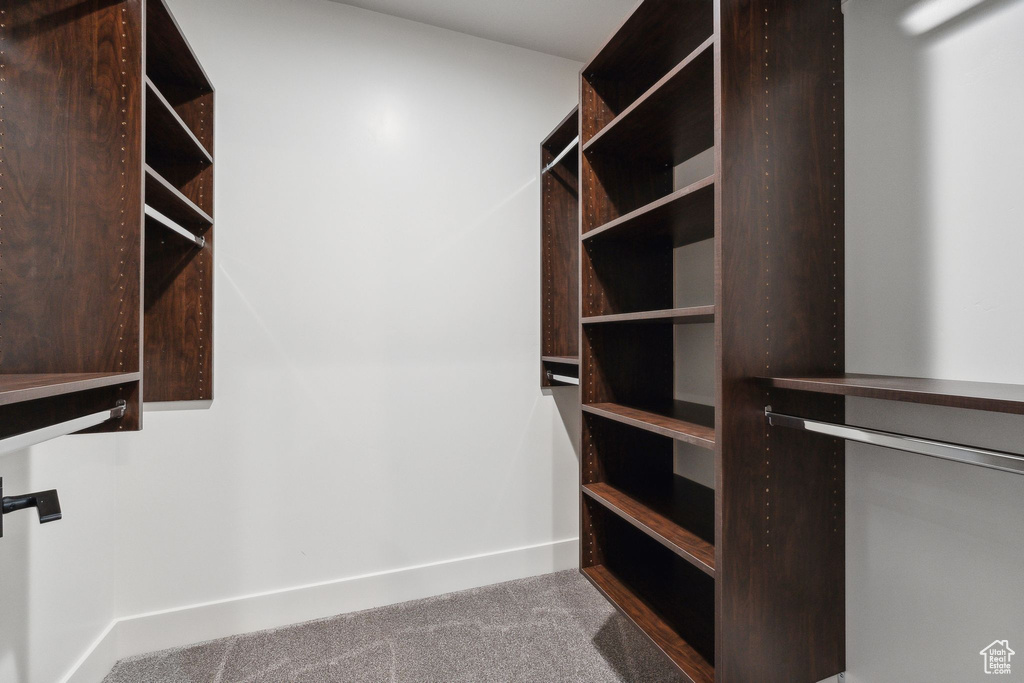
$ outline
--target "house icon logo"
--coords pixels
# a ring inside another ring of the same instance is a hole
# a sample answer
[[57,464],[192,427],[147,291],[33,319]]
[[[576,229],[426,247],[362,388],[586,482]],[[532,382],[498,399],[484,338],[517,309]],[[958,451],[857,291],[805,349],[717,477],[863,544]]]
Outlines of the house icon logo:
[[996,640],[985,648],[980,651],[984,661],[984,674],[1006,675],[1011,673],[1011,659],[1015,652],[1009,648],[1008,640]]

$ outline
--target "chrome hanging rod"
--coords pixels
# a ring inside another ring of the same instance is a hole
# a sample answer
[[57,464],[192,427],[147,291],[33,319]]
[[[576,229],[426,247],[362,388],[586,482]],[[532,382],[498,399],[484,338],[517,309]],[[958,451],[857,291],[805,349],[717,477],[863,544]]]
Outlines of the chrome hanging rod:
[[541,174],[547,173],[553,168],[579,144],[579,136],[577,136],[557,157],[542,170]]
[[145,215],[150,217],[176,233],[194,243],[198,248],[202,249],[206,242],[204,237],[196,235],[161,213],[149,205],[145,205],[144,209]]
[[850,441],[878,446],[1017,474],[1024,474],[1024,456],[921,438],[860,427],[836,424],[776,413],[768,406],[764,411],[769,425],[792,428],[840,438]]
[[114,408],[31,431],[0,439],[0,454],[11,453],[37,444],[99,425],[109,420],[122,418],[126,412],[126,402],[121,400],[116,403]]
[[577,387],[580,383],[579,379],[574,377],[556,374],[548,370],[546,373],[547,378],[552,381],[556,381],[564,384],[577,385]]

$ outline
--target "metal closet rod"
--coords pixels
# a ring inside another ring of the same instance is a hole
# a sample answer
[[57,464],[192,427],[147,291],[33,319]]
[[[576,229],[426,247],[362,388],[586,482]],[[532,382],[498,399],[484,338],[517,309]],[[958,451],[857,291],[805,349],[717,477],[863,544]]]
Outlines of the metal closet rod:
[[50,440],[96,426],[110,420],[122,418],[126,412],[126,404],[125,400],[118,400],[114,408],[31,431],[0,439],[0,455],[16,451]]
[[920,438],[901,434],[826,422],[772,412],[771,406],[767,406],[764,412],[769,425],[792,428],[840,438],[850,441],[868,444],[1011,473],[1024,474],[1024,456],[1003,452]]
[[542,175],[548,172],[553,168],[578,145],[580,139],[578,135],[552,162],[545,166],[541,173]]
[[546,375],[549,380],[572,385],[579,385],[580,383],[579,379],[574,377],[556,374],[547,370]]
[[204,237],[196,235],[149,205],[145,205],[144,208],[145,215],[149,216],[174,232],[192,242],[200,249],[204,248],[206,242]]

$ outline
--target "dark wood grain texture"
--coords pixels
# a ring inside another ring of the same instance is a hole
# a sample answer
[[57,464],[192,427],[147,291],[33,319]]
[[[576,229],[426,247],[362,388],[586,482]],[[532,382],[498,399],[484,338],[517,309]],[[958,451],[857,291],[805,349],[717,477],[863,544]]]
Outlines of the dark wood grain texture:
[[206,240],[202,249],[146,221],[144,305],[144,398],[146,402],[208,401],[213,399],[213,335],[214,175],[213,140],[214,97],[213,86],[163,0],[147,0],[147,79],[145,203]]
[[583,485],[584,493],[644,533],[653,538],[702,571],[710,576],[714,576],[714,546],[658,511],[626,493],[617,489],[606,483],[596,483]]
[[[541,308],[541,386],[558,385],[547,377],[547,370],[558,370],[547,366],[546,357],[579,357],[579,301],[578,296],[579,260],[579,243],[578,148],[567,154],[557,166],[542,174],[541,181],[541,291],[542,295]],[[547,168],[578,134],[578,107],[571,112],[541,144],[541,169]],[[578,368],[562,366],[558,373],[578,376]]]
[[715,449],[714,407],[672,400],[652,409],[646,409],[608,402],[586,403],[581,407],[583,411],[707,449]]
[[779,377],[767,378],[763,381],[770,387],[817,393],[898,401],[959,408],[1024,415],[1024,386],[1020,385],[951,380],[858,374],[843,374],[834,376],[808,377]]
[[582,236],[584,240],[599,238],[641,239],[666,237],[674,248],[714,238],[715,208],[714,177],[710,177],[672,193],[638,209],[591,229]]
[[9,405],[104,387],[135,382],[141,379],[141,372],[131,373],[77,373],[0,375],[0,406]]
[[583,67],[581,74],[585,89],[582,143],[586,142],[678,64],[713,33],[712,13],[714,4],[708,0],[647,0],[639,4],[587,65]]
[[[640,626],[663,634],[666,627],[715,664],[713,677],[721,681],[816,682],[844,669],[843,449],[834,439],[767,428],[762,413],[766,404],[824,420],[843,415],[842,398],[781,391],[758,382],[756,378],[841,374],[843,361],[843,222],[842,17],[838,0],[792,4],[777,0],[727,0],[699,3],[646,0],[581,74],[581,311],[582,481],[581,567],[604,567],[626,592],[620,599],[652,608],[663,621]],[[673,343],[670,324],[638,324],[651,319],[674,323],[672,248],[711,238],[715,240],[715,306],[715,350],[716,404],[697,419],[672,414]],[[714,449],[716,492],[697,497],[688,518],[666,503],[664,484],[674,478],[668,437]],[[714,566],[714,579],[678,558],[641,518],[653,519],[651,511],[699,536],[689,519],[713,519]],[[715,176],[674,192],[671,167],[713,145]],[[610,487],[630,500],[613,511],[608,500],[594,500],[594,487]]]
[[692,683],[710,683],[715,681],[713,664],[709,662],[688,643],[679,636],[676,631],[603,565],[595,565],[581,570],[583,574],[609,601],[613,605],[658,647],[664,654],[670,658]]
[[184,194],[155,169],[147,164],[145,168],[145,180],[146,202],[171,219],[188,228],[195,228],[195,232],[201,233],[214,222],[212,216]]
[[656,164],[676,165],[714,145],[714,39],[709,37],[701,45],[632,104],[587,141],[582,148],[584,156],[604,155],[621,156],[625,153],[632,162],[643,160]]
[[[133,373],[140,370],[141,236],[141,7],[138,0],[20,0],[0,3],[5,12],[0,31],[3,73],[0,161],[3,165],[0,270],[0,373],[9,374]],[[38,426],[38,419],[60,416],[84,407],[70,395],[40,399],[46,403],[7,411],[6,429],[18,430],[17,420]],[[131,404],[127,418],[98,428],[99,432],[140,428],[138,404]],[[137,402],[137,392],[129,385],[97,390]]]
[[814,683],[845,669],[844,522],[844,445],[834,440],[767,427],[762,414],[765,404],[782,405],[809,417],[833,419],[844,411],[841,399],[779,397],[755,381],[759,376],[841,373],[844,361],[843,166],[843,27],[839,0],[794,3],[777,0],[720,0],[719,64],[720,72],[719,202],[717,318],[720,360],[718,496],[720,527],[716,544],[718,605],[716,674],[722,681],[763,681],[767,683]]
[[156,168],[161,160],[166,164],[182,163],[203,166],[213,164],[213,157],[196,135],[180,116],[151,80],[147,77],[145,82],[146,94],[147,163]]
[[633,600],[646,606],[659,616],[665,627],[686,643],[708,663],[713,662],[715,653],[714,632],[715,615],[714,594],[715,579],[592,498],[584,494],[584,500],[594,518],[600,521],[596,531],[603,553],[602,566],[626,588]]
[[[211,82],[192,48],[163,0],[147,0],[146,25],[147,74],[166,94],[183,90],[189,90],[196,96],[214,91]],[[167,95],[173,101],[180,98]]]

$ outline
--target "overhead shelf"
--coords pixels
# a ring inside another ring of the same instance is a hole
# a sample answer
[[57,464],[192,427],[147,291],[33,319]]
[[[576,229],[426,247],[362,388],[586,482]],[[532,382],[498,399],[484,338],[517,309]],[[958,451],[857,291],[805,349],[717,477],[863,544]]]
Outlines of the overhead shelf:
[[188,90],[196,93],[213,92],[210,80],[173,16],[162,0],[149,0],[146,7],[146,48],[147,54],[146,64],[147,74],[166,91],[170,88]]
[[582,405],[583,411],[707,449],[715,449],[714,407],[681,401],[672,401],[652,410],[626,406],[614,403],[595,403]]
[[676,633],[673,627],[653,610],[625,584],[603,565],[595,565],[581,569],[584,576],[628,619],[633,623],[663,652],[667,655],[692,683],[712,683],[715,679],[713,663],[709,662],[693,647]]
[[683,324],[701,324],[714,322],[715,314],[715,305],[679,308],[651,311],[584,317],[581,322],[585,325],[617,323],[660,323]]
[[9,405],[62,395],[88,391],[93,389],[136,382],[141,379],[141,373],[137,372],[127,373],[58,373],[36,374],[0,374],[0,406]]
[[668,236],[674,248],[713,238],[715,221],[714,214],[715,204],[714,177],[710,176],[589,231],[582,235],[584,242],[598,237],[619,238],[652,238]]
[[188,126],[148,76],[145,80],[146,90],[146,157],[148,163],[196,163],[208,165],[213,163],[212,155]]
[[889,400],[976,410],[1024,415],[1024,385],[974,382],[951,380],[858,374],[843,374],[834,376],[767,378],[763,380],[770,386],[778,388],[837,395]]
[[[584,493],[633,526],[660,543],[709,576],[715,577],[715,546],[678,523],[671,518],[642,501],[606,483],[593,483],[581,486]],[[667,506],[677,506],[677,514],[684,517],[689,512],[685,500],[671,499]],[[709,511],[713,509],[713,491],[710,499],[711,506],[706,506]],[[713,538],[713,522],[710,530]]]
[[583,153],[592,159],[598,155],[614,155],[628,154],[631,159],[644,158],[650,162],[676,165],[714,146],[714,38],[710,37],[637,100],[605,126],[582,147]]

